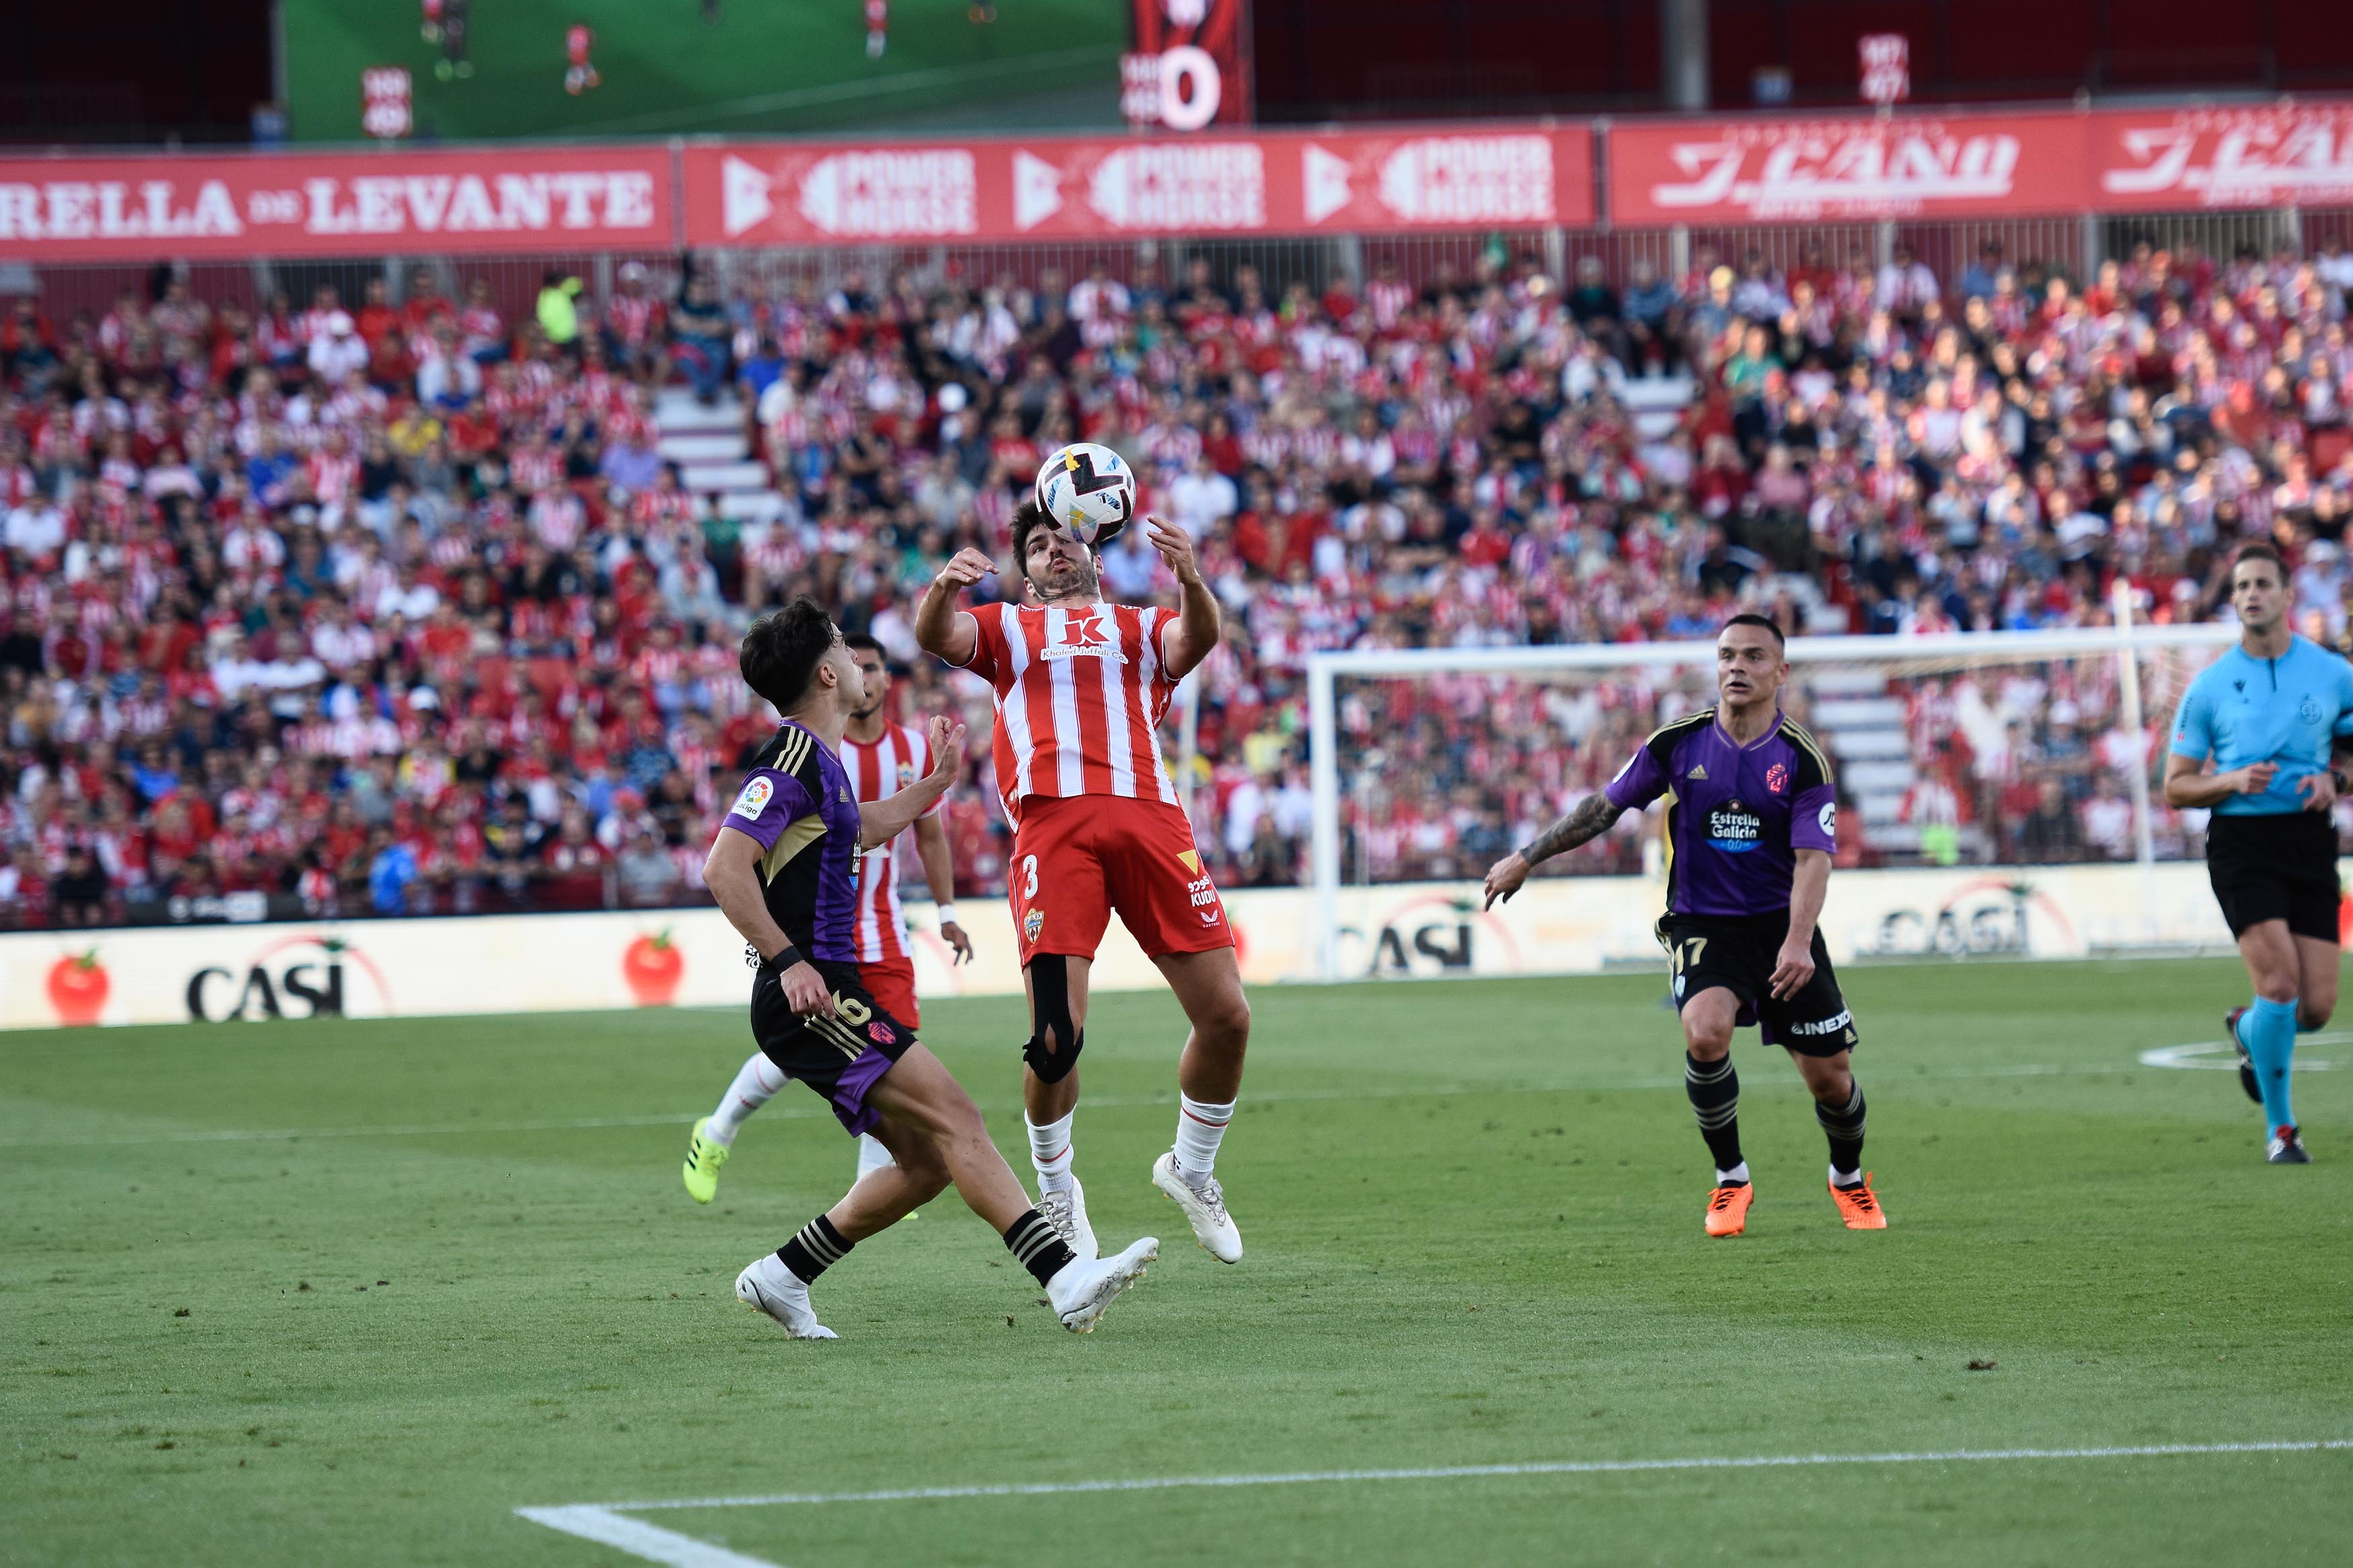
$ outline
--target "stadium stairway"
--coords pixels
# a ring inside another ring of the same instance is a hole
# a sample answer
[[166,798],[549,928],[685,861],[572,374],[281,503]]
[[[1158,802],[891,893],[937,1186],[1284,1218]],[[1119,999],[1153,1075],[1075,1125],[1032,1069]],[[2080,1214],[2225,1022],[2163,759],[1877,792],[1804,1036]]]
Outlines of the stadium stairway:
[[774,489],[766,465],[751,453],[746,414],[742,402],[732,394],[706,406],[688,388],[672,386],[658,392],[653,407],[659,456],[680,466],[683,489],[699,498],[711,498],[723,514],[744,521],[772,520],[786,509],[784,498]]
[[1830,665],[1810,672],[1803,679],[1810,695],[1807,721],[1836,760],[1842,789],[1861,818],[1869,846],[1883,852],[1916,852],[1919,840],[1918,827],[1898,820],[1905,797],[1915,780],[1904,700],[1891,691],[1888,674],[1870,666]]

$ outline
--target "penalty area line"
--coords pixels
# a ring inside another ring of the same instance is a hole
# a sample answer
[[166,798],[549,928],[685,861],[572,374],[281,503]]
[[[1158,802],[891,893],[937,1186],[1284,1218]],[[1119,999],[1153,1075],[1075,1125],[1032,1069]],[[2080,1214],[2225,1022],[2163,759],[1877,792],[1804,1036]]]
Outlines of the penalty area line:
[[2225,1455],[2303,1454],[2353,1451],[2353,1438],[2229,1442],[1785,1455],[1537,1461],[1478,1465],[1143,1478],[910,1488],[830,1493],[779,1493],[516,1509],[516,1513],[543,1526],[605,1544],[671,1568],[778,1568],[776,1564],[625,1516],[648,1511],[924,1500],[942,1500],[1296,1485],[1473,1479],[1501,1478],[2025,1461],[2073,1461]]
[[[38,1136],[0,1138],[0,1150],[107,1146],[113,1147],[201,1143],[271,1142],[326,1139],[438,1137],[689,1126],[706,1111],[679,1111],[670,1113],[572,1119],[265,1129],[212,1129],[105,1135],[87,1138]],[[1243,1094],[1245,1101],[1259,1103],[1440,1100],[1480,1097],[1658,1090],[1683,1087],[1682,1077],[1596,1078],[1546,1083],[1444,1084],[1381,1089],[1282,1089]],[[2026,1077],[2110,1077],[2136,1070],[2124,1064],[2023,1065],[1933,1070],[1895,1076],[1901,1083]],[[1097,1109],[1176,1107],[1178,1098],[1175,1093],[1092,1096],[1085,1103]],[[832,1116],[828,1105],[813,1102],[766,1106],[758,1113],[763,1120],[824,1120]],[[1013,1103],[982,1102],[983,1114],[1003,1114],[1018,1109]]]

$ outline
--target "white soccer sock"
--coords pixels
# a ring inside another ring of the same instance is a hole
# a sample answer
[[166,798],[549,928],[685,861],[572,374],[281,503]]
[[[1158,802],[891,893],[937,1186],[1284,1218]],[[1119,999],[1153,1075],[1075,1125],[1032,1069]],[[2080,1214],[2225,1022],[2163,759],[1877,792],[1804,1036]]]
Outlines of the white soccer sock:
[[1175,1163],[1179,1172],[1192,1185],[1199,1186],[1212,1175],[1217,1152],[1238,1102],[1217,1104],[1198,1101],[1180,1092],[1180,1113],[1175,1147]]
[[1715,1173],[1718,1185],[1751,1182],[1749,1169],[1745,1159],[1735,1167],[1730,1170],[1718,1169]]
[[782,1089],[786,1081],[782,1072],[763,1053],[754,1053],[744,1063],[711,1118],[705,1137],[721,1145],[732,1145],[744,1120]]
[[892,1165],[896,1163],[889,1149],[871,1134],[868,1133],[860,1136],[857,1178],[861,1180],[873,1171]]
[[1071,1131],[1075,1110],[1056,1121],[1041,1126],[1024,1119],[1041,1196],[1050,1192],[1068,1191],[1072,1182],[1072,1151]]
[[1843,1187],[1855,1185],[1864,1179],[1860,1169],[1841,1172],[1832,1163],[1828,1168],[1829,1179],[1831,1184]]

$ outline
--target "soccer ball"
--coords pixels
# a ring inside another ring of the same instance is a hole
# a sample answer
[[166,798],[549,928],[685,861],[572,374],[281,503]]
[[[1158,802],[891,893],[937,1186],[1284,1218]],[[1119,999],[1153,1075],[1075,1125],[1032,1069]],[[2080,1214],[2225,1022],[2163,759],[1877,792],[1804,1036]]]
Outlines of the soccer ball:
[[1108,542],[1131,521],[1136,500],[1136,486],[1132,469],[1114,450],[1093,443],[1076,443],[1062,447],[1046,460],[1036,479],[1035,496],[1039,508],[1060,531],[1088,547]]

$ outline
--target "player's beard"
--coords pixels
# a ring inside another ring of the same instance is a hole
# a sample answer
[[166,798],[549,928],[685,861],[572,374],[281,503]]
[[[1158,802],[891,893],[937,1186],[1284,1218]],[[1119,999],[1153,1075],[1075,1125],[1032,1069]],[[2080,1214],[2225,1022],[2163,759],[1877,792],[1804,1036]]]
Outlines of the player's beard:
[[[1101,595],[1100,573],[1092,556],[1088,554],[1076,563],[1070,578],[1062,580],[1062,586],[1050,587],[1033,576],[1030,584],[1042,602],[1050,605],[1074,600],[1084,602],[1099,598]],[[1050,569],[1047,579],[1053,581],[1053,574]]]

